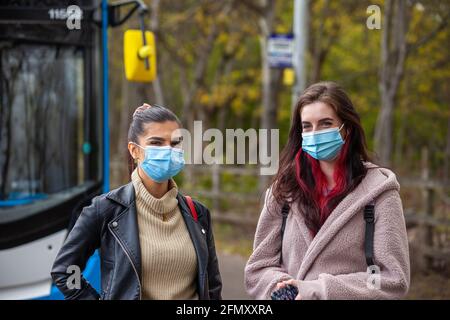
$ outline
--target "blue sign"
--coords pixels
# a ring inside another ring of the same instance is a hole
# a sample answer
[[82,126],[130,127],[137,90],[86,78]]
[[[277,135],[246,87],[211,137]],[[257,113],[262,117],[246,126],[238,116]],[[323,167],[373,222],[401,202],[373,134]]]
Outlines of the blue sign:
[[294,49],[294,38],[293,34],[272,34],[268,39],[267,44],[267,48],[268,60],[270,67],[277,68],[290,68],[293,66],[292,61]]

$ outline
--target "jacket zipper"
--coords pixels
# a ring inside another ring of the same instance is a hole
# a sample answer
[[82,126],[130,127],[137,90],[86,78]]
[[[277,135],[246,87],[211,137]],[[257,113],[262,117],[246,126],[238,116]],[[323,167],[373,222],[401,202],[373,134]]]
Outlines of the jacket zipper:
[[115,234],[111,229],[109,225],[108,224],[108,228],[109,230],[112,234],[121,247],[123,251],[124,251],[132,266],[138,281],[139,287],[139,300],[142,300],[141,284],[138,273],[134,264],[131,258],[128,253],[125,249],[121,242]]

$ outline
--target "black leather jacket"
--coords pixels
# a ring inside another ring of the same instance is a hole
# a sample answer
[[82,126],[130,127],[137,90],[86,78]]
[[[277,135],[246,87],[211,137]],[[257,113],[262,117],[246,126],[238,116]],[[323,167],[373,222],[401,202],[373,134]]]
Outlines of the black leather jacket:
[[[141,262],[139,236],[135,200],[135,192],[132,183],[128,184],[94,198],[91,205],[84,208],[62,247],[59,252],[54,263],[51,274],[54,282],[67,299],[141,299],[142,295],[141,280]],[[197,287],[197,292],[201,300],[221,299],[221,291],[222,287],[211,224],[211,217],[208,209],[198,202],[194,202],[198,215],[198,221],[194,220],[184,197],[179,193],[177,197],[180,209],[196,251],[198,264]],[[83,271],[87,262],[97,248],[100,248],[101,266],[101,281],[102,291],[100,295],[82,276],[80,289],[69,289],[66,284],[68,279],[74,273],[68,273],[69,265],[76,265]]]

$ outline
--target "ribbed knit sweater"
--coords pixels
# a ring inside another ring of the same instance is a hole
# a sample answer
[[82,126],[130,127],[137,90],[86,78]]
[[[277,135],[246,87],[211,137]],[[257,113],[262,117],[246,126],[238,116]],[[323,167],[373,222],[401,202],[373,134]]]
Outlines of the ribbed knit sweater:
[[132,182],[135,189],[139,236],[141,250],[142,298],[163,300],[176,299],[198,299],[196,282],[197,270],[197,257],[194,247],[178,205],[177,195],[178,191],[177,185],[173,180],[169,180],[169,191],[159,199],[152,196],[145,187],[136,168],[132,174]]

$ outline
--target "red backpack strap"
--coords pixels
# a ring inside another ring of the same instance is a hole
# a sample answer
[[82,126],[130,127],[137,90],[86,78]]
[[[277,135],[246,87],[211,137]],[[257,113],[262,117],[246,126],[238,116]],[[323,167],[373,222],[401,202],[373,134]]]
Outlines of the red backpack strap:
[[198,215],[196,210],[195,207],[194,203],[191,197],[189,196],[185,196],[185,198],[190,209],[192,215],[195,221],[198,221]]

